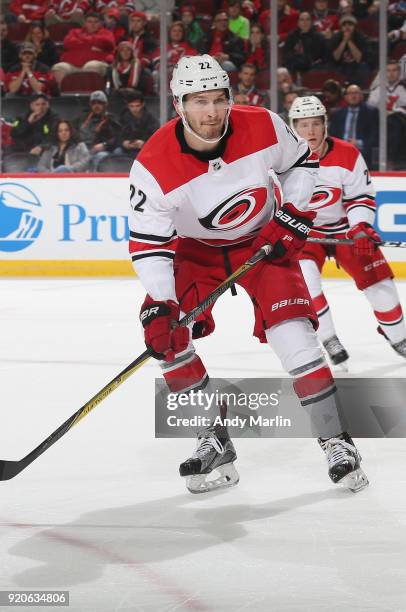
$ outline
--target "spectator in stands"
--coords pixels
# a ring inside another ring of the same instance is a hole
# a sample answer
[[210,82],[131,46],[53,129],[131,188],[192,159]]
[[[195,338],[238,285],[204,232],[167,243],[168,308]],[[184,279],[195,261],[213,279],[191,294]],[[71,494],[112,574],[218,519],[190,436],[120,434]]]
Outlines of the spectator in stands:
[[298,93],[293,91],[288,91],[288,92],[284,94],[283,101],[283,110],[279,115],[285,122],[285,123],[289,125],[289,113],[290,107],[291,107],[294,100],[298,97]]
[[233,94],[233,96],[234,104],[239,105],[250,105],[250,103],[247,94],[237,92]]
[[12,66],[6,76],[6,85],[9,93],[13,95],[28,96],[34,93],[40,93],[51,94],[55,92],[55,81],[49,67],[37,61],[36,56],[36,50],[33,44],[29,42],[24,42],[21,46],[19,56],[19,63]]
[[369,73],[368,60],[368,45],[366,37],[360,32],[356,30],[357,20],[353,15],[344,15],[340,20],[340,32],[334,34],[330,42],[330,48],[332,60],[336,68],[348,79],[353,83],[363,86],[366,82]]
[[1,140],[2,148],[3,152],[9,148],[14,144],[12,138],[11,134],[12,128],[12,124],[7,121],[2,117],[0,117],[1,131]]
[[[0,94],[2,98],[6,91],[5,77],[5,74],[2,68],[0,66]],[[2,142],[1,140],[0,142]]]
[[267,37],[265,35],[263,27],[259,24],[253,24],[251,27],[250,35],[247,47],[246,63],[255,65],[258,71],[269,69],[270,55],[269,45]]
[[300,87],[296,86],[289,71],[286,67],[279,67],[277,70],[277,76],[278,98],[278,111],[281,112],[284,106],[285,94],[291,92],[295,92],[299,94],[303,91]]
[[[401,80],[400,67],[399,63],[395,60],[389,60],[387,66],[386,102],[387,112],[406,112],[406,91],[405,82]],[[368,99],[368,103],[373,106],[378,107],[380,100],[379,73],[375,78],[371,85],[371,91]]]
[[50,69],[56,62],[57,64],[59,58],[55,44],[49,37],[49,32],[44,28],[40,22],[32,22],[26,36],[26,42],[31,42],[35,48],[37,61],[45,65]]
[[[134,0],[134,6],[136,11],[144,12],[149,20],[157,20],[159,19],[161,7],[160,0]],[[172,14],[174,10],[175,6],[175,0],[166,0],[166,9],[168,14]]]
[[145,69],[151,69],[151,61],[152,55],[158,46],[157,42],[145,28],[146,24],[146,16],[144,12],[135,11],[130,14],[129,25],[129,39],[135,51],[136,58],[140,60]]
[[345,91],[345,99],[348,106],[342,108],[336,111],[331,114],[329,132],[331,136],[334,136],[350,142],[360,150],[366,161],[369,168],[373,169],[373,149],[378,147],[378,143],[379,115],[377,109],[364,102],[364,97],[362,91],[358,85],[354,84],[349,84]]
[[241,14],[248,19],[251,24],[257,21],[259,13],[262,7],[262,0],[242,0],[241,10]]
[[49,4],[48,0],[34,0],[27,2],[27,0],[12,0],[9,6],[9,11],[15,16],[17,21],[21,23],[29,23],[33,21],[40,21],[43,19]]
[[117,45],[127,37],[127,31],[121,22],[121,16],[120,12],[117,7],[112,7],[107,10],[104,14],[104,27],[111,32],[112,32],[115,40],[115,44]]
[[388,34],[388,38],[390,42],[393,46],[394,45],[398,42],[402,42],[406,40],[406,18],[403,23],[399,29],[395,29],[389,32]]
[[82,26],[85,20],[84,15],[90,8],[90,0],[50,0],[48,9],[45,15],[45,25],[47,26],[52,24],[68,22],[77,24]]
[[135,158],[145,143],[160,126],[157,118],[146,109],[144,97],[141,92],[134,92],[127,104],[128,111],[125,116],[119,140],[119,148],[114,152],[120,154],[127,154]]
[[379,4],[380,0],[353,0],[353,12],[354,16],[360,19],[376,16],[379,11]]
[[142,70],[142,65],[140,60],[135,57],[134,49],[131,43],[126,40],[118,44],[112,66],[109,69],[106,78],[106,91],[119,94],[126,93],[131,89],[136,89],[139,83]]
[[241,0],[228,0],[228,9],[227,11],[229,19],[228,24],[230,31],[244,40],[248,40],[250,31],[250,23],[248,19],[241,14]]
[[337,80],[333,79],[327,79],[323,84],[321,90],[321,98],[325,107],[327,111],[328,116],[330,116],[331,112],[338,110],[347,105],[343,97],[343,93],[341,84]]
[[202,50],[202,46],[204,34],[203,31],[195,17],[195,8],[191,5],[185,5],[181,7],[180,13],[181,19],[186,31],[186,40],[188,44],[199,52]]
[[216,13],[213,22],[213,28],[206,39],[205,52],[214,57],[227,72],[238,70],[244,61],[245,56],[243,40],[232,33],[228,26],[228,17],[226,11],[220,11]]
[[[174,21],[169,27],[169,31],[166,57],[168,69],[168,77],[171,78],[172,72],[174,67],[184,55],[197,55],[196,50],[189,46],[186,40],[186,31],[185,27],[181,21]],[[154,83],[154,89],[155,93],[159,93],[159,77],[160,55],[160,48],[157,48],[152,55],[152,66],[153,70],[152,74]]]
[[91,169],[97,172],[99,164],[103,158],[113,152],[117,145],[117,139],[121,130],[121,126],[115,117],[107,112],[107,97],[103,91],[93,91],[90,97],[90,111],[83,120],[79,120],[79,139],[85,143],[89,150],[91,155]]
[[96,72],[103,76],[105,75],[109,64],[113,59],[113,54],[115,47],[115,42],[113,34],[102,26],[101,16],[96,13],[87,13],[83,28],[74,28],[70,30],[64,40],[64,51],[61,57],[61,62],[54,65],[53,70],[57,82],[61,83],[62,79],[69,74],[83,71],[88,72]]
[[[280,43],[285,41],[289,33],[296,29],[299,15],[299,11],[294,8],[285,0],[278,0],[278,40]],[[259,16],[259,22],[263,27],[266,34],[270,34],[270,9],[266,9],[261,12]]]
[[339,19],[337,13],[334,11],[328,9],[328,0],[314,0],[314,8],[312,14],[313,25],[317,31],[321,33],[326,39],[330,39],[333,33],[339,29]]
[[17,45],[8,39],[8,27],[5,21],[1,20],[0,23],[1,54],[1,65],[4,71],[4,72],[8,72],[11,67],[18,63],[19,59],[19,54]]
[[327,52],[326,43],[324,37],[313,27],[310,13],[305,11],[300,13],[296,30],[290,33],[286,39],[283,51],[284,63],[291,72],[305,72],[313,68],[320,68],[326,63],[327,57]]
[[62,119],[57,122],[52,136],[53,142],[50,147],[43,151],[38,162],[37,170],[41,173],[75,173],[84,172],[88,169],[90,160],[90,155],[85,143],[79,141],[72,124],[66,120]]
[[248,99],[248,104],[254,106],[265,106],[265,94],[256,88],[256,79],[257,71],[255,65],[244,63],[241,67],[238,76],[238,82],[236,86],[236,93],[241,93],[246,95]]
[[[388,158],[392,169],[403,169],[406,158],[406,83],[400,79],[400,64],[395,60],[389,60],[387,67],[386,106],[388,113],[387,127],[388,135]],[[368,103],[375,107],[379,107],[380,95],[379,76],[378,74],[371,86],[371,92],[368,99]]]
[[14,151],[19,151],[29,153],[33,155],[39,156],[42,152],[50,143],[50,136],[59,117],[50,109],[49,98],[43,93],[39,93],[32,96],[30,104],[30,109],[24,118],[18,118],[13,124],[11,132],[11,136],[14,142],[11,148]]
[[406,17],[406,4],[405,0],[398,1],[389,3],[388,12],[388,18],[389,24],[391,28],[396,28],[400,27]]
[[350,15],[354,16],[353,11],[353,0],[340,0],[339,3],[338,8],[338,12],[340,19],[344,16],[346,16]]

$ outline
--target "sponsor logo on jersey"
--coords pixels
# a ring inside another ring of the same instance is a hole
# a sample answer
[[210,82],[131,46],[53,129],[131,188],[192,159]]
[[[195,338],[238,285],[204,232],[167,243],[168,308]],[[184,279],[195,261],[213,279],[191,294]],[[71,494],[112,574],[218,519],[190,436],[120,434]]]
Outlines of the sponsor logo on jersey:
[[262,211],[266,204],[268,193],[266,187],[252,187],[238,192],[216,206],[209,214],[204,217],[199,219],[200,224],[207,229],[212,230],[228,230],[235,229],[241,226],[249,223]]
[[342,190],[339,188],[320,185],[321,186],[316,186],[316,190],[314,192],[309,204],[309,208],[312,210],[319,210],[326,207],[331,206],[341,200]]
[[41,231],[43,223],[41,217],[42,215],[41,204],[37,196],[28,188],[18,183],[5,182],[0,184],[0,251],[7,252],[14,252],[22,250],[31,245],[38,237]]
[[274,311],[280,308],[288,306],[297,305],[305,305],[309,306],[310,304],[309,300],[308,300],[304,298],[292,298],[288,299],[285,299],[271,305],[271,311]]

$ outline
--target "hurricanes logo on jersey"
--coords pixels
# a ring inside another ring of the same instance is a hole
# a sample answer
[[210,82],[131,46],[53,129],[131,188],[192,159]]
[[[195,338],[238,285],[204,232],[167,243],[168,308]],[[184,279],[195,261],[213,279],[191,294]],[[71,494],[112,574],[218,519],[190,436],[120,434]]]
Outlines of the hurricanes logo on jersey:
[[342,192],[340,188],[324,186],[317,186],[315,191],[310,201],[309,205],[312,210],[319,210],[326,207],[330,206],[334,204],[340,200]]
[[263,209],[266,203],[268,194],[266,187],[252,187],[238,192],[221,203],[207,215],[199,220],[202,226],[210,230],[222,230],[235,229],[253,220]]

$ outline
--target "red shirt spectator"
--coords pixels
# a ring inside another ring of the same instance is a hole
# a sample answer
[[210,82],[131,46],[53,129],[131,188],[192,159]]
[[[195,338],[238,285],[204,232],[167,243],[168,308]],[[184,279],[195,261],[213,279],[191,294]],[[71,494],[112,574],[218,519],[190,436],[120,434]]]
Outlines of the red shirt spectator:
[[[198,53],[185,41],[186,33],[186,29],[183,22],[177,21],[170,26],[169,33],[169,41],[167,47],[167,54],[166,54],[168,66],[174,66],[184,55],[195,55]],[[152,57],[152,61],[154,65],[154,69],[157,69],[160,59],[160,50],[157,48]]]
[[311,15],[313,24],[316,30],[321,33],[327,38],[331,38],[333,32],[338,31],[339,27],[339,18],[336,13],[328,9],[328,0],[315,0],[314,5],[314,9]]
[[49,8],[46,14],[47,17],[57,14],[59,18],[68,21],[74,13],[80,12],[84,13],[88,11],[90,7],[90,2],[87,0],[50,0],[49,4]]
[[158,45],[154,38],[145,30],[146,18],[145,12],[135,11],[130,14],[129,23],[130,32],[129,33],[129,42],[131,42],[135,52],[136,58],[140,60],[144,68],[150,67],[151,62],[151,58]]
[[[296,29],[299,15],[299,11],[290,6],[287,2],[287,0],[278,0],[278,31],[279,41],[284,42],[290,32]],[[260,12],[259,21],[268,35],[270,32],[270,9]]]
[[112,32],[115,40],[116,45],[125,39],[127,32],[125,27],[119,23],[121,15],[119,10],[113,7],[107,10],[104,14],[104,21],[106,29]]
[[257,70],[263,70],[269,67],[270,54],[269,51],[269,44],[263,28],[260,24],[253,24],[251,27],[250,36],[247,47],[246,63],[256,66]]
[[1,137],[2,147],[5,148],[13,144],[13,141],[11,136],[12,124],[8,122],[2,117],[0,118],[1,124]]
[[25,22],[38,21],[42,20],[49,7],[49,0],[12,0],[9,7],[9,10],[16,15],[19,22]]
[[36,60],[36,52],[33,43],[25,42],[21,47],[19,56],[20,62],[12,67],[6,75],[5,80],[6,87],[9,92],[16,95],[29,96],[35,93],[43,93],[49,95],[55,92],[56,86],[54,77],[48,66],[42,64]]
[[77,67],[81,67],[89,61],[93,60],[97,60],[102,62],[111,63],[113,59],[113,54],[115,47],[115,42],[113,34],[110,31],[103,27],[97,15],[88,14],[85,23],[83,27],[70,30],[64,40],[64,51],[61,57],[61,61]]

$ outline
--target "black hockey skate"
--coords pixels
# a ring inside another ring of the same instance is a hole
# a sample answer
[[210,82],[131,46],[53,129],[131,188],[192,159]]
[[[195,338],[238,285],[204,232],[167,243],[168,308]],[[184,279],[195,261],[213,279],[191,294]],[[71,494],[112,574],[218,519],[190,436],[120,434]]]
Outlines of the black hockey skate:
[[[188,459],[180,465],[179,470],[181,476],[186,478],[186,486],[191,493],[203,493],[217,489],[229,487],[236,485],[239,480],[239,475],[233,464],[237,457],[233,444],[230,439],[226,428],[222,426],[216,425],[203,430],[198,435],[197,447],[191,458]],[[220,475],[211,480],[207,480],[207,476],[212,473],[213,469],[217,471]]]
[[328,354],[329,358],[333,365],[339,365],[341,369],[348,371],[348,364],[346,363],[349,358],[349,354],[348,353],[336,335],[335,335],[323,342],[323,345],[326,350]]
[[329,468],[328,472],[329,476],[333,483],[338,484],[347,488],[353,492],[357,492],[366,487],[369,483],[367,477],[360,466],[361,461],[361,457],[352,439],[346,431],[336,437],[327,439],[319,437],[318,441],[321,447],[325,452]]
[[388,341],[390,345],[396,353],[405,358],[406,358],[406,338],[396,343],[391,343],[388,337],[380,326],[378,326],[377,330],[379,334],[381,334]]

